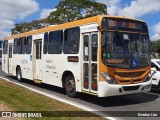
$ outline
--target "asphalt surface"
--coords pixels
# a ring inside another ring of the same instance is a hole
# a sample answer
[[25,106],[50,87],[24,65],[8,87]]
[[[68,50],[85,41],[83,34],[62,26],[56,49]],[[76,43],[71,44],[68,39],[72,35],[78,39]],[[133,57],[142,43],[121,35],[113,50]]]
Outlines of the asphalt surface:
[[[112,117],[118,120],[136,120],[134,119],[141,120],[158,120],[160,119],[160,91],[155,89],[150,92],[143,93],[130,95],[118,96],[110,97],[100,98],[93,96],[85,94],[81,94],[80,97],[76,98],[71,98],[66,95],[64,89],[57,87],[44,84],[39,85],[32,82],[33,81],[26,80],[25,81],[20,83],[21,84],[26,85],[24,86],[30,87],[39,91],[47,93],[51,95],[57,96],[65,100],[70,101],[76,103],[80,105],[86,106],[87,108],[91,108],[103,114],[107,117]],[[0,76],[1,76],[15,82],[19,83],[20,82],[17,82],[15,77],[5,74],[1,69],[1,65],[0,68]],[[148,113],[153,115],[157,114],[159,117],[145,117],[139,116],[138,118],[138,114],[143,114],[144,116],[145,112],[147,115]]]

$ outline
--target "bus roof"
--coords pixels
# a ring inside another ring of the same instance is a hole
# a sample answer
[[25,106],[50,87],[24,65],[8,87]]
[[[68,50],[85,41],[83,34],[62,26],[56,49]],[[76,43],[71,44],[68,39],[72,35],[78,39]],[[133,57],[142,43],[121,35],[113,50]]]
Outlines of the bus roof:
[[58,30],[71,27],[78,26],[90,23],[92,23],[97,22],[100,26],[101,20],[103,17],[114,18],[118,18],[127,19],[139,21],[143,22],[145,22],[137,19],[131,18],[130,18],[123,16],[118,16],[102,15],[98,15],[93,17],[83,19],[70,22],[62,24],[57,25],[53,25],[49,27],[44,28],[31,31],[18,34],[11,36],[6,37],[5,40],[7,40],[21,37],[26,36],[32,35],[40,33],[48,32],[49,31]]

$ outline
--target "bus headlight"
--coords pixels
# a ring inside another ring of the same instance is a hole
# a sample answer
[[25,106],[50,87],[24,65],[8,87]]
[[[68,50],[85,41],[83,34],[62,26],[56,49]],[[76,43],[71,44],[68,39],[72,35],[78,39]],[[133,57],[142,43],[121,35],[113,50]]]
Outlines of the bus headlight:
[[151,79],[150,75],[146,75],[148,76],[144,79],[144,82],[146,82],[150,80]]
[[105,79],[103,80],[107,80],[105,81],[109,84],[117,84],[117,81],[109,75],[107,73],[103,72],[101,72],[101,76]]
[[146,82],[150,80],[151,80],[151,79],[156,72],[157,71],[152,71],[154,72],[150,72],[149,76],[148,74],[147,76],[144,80],[144,82]]

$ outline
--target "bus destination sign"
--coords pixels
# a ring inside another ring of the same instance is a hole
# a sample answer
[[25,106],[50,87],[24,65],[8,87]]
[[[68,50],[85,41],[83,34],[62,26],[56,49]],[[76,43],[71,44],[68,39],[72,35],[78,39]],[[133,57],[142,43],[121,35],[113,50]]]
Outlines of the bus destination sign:
[[102,27],[103,29],[116,30],[128,30],[135,31],[148,32],[146,24],[144,22],[133,20],[123,19],[119,19],[113,18],[115,19],[111,18],[113,19],[109,18],[111,19],[104,18],[102,21]]

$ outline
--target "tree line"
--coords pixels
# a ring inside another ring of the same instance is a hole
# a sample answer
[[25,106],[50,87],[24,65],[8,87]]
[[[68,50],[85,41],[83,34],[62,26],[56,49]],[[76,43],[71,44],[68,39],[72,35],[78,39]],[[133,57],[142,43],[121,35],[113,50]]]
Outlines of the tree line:
[[151,53],[156,53],[160,54],[160,38],[159,40],[153,41],[150,42],[150,49]]

